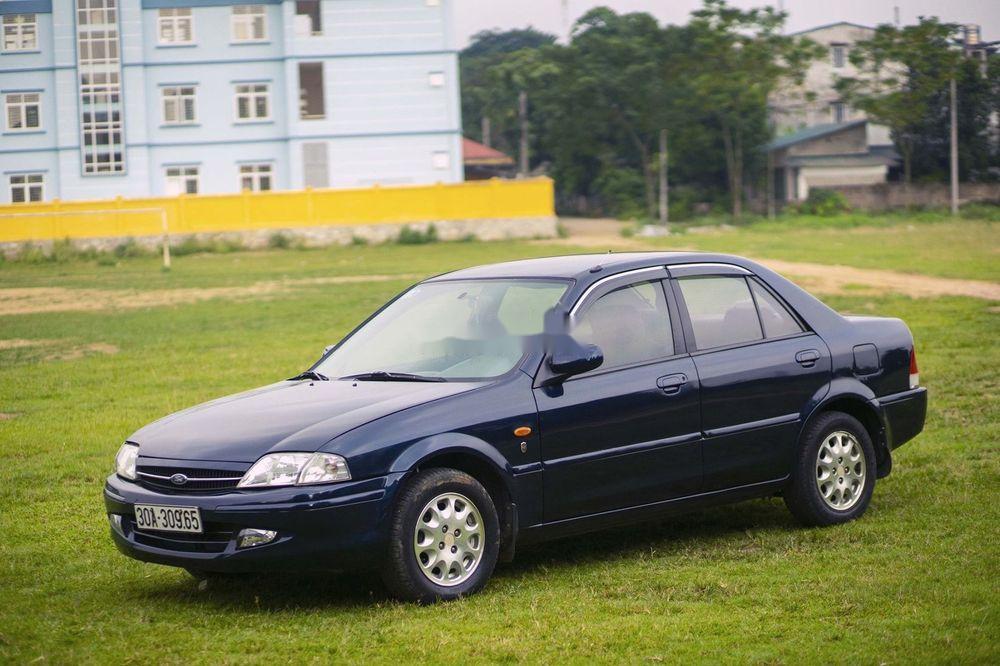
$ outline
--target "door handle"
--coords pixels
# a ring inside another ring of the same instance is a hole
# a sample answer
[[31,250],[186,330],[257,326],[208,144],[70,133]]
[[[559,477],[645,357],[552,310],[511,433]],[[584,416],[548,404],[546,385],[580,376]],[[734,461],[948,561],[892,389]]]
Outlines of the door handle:
[[804,367],[809,368],[813,367],[820,358],[820,353],[814,349],[800,351],[794,356],[797,363]]
[[666,395],[674,395],[679,393],[682,387],[686,384],[688,380],[686,374],[673,374],[658,378],[656,384]]

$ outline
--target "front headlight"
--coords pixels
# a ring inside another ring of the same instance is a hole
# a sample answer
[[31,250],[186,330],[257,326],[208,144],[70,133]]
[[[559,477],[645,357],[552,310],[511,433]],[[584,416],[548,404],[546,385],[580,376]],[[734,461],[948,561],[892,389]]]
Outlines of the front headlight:
[[139,448],[136,444],[124,443],[120,448],[115,459],[115,470],[118,475],[126,479],[132,480],[136,480],[136,464]]
[[266,487],[328,483],[334,483],[350,480],[351,476],[345,459],[338,455],[326,453],[277,453],[263,456],[247,471],[239,483],[238,487]]

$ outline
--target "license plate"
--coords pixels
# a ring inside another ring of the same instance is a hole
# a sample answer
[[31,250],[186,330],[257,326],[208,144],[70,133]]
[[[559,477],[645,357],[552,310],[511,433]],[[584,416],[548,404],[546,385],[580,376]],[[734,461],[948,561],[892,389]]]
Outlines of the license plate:
[[199,509],[195,507],[184,507],[136,504],[135,507],[136,529],[178,532],[199,533],[203,532]]

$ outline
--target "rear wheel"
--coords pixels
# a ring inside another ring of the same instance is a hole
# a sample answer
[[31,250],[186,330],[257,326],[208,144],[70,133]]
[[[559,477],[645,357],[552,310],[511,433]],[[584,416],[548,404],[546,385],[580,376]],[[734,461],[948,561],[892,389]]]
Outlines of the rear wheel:
[[496,564],[499,550],[499,525],[495,506],[489,494],[478,481],[466,473],[454,469],[436,468],[417,473],[400,492],[390,521],[388,555],[383,566],[382,577],[391,593],[402,599],[426,603],[438,600],[449,600],[477,592],[486,584]]
[[799,456],[790,486],[784,494],[785,503],[796,518],[808,525],[824,526],[846,522],[863,515],[870,501],[876,480],[876,461],[872,441],[865,427],[852,416],[839,412],[827,412],[816,418],[805,430]]

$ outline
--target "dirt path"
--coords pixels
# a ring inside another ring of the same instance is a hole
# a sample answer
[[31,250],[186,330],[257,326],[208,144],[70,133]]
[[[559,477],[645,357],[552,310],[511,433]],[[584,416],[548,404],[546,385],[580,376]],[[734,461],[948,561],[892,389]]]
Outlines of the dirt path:
[[[915,298],[946,296],[964,296],[1000,302],[1000,284],[987,281],[946,278],[877,269],[864,269],[846,266],[756,258],[754,260],[792,279],[808,290],[824,294],[897,292]],[[614,250],[651,250],[650,246],[638,239],[626,238],[616,234],[623,225],[616,220],[569,218],[560,220],[570,232],[570,236],[555,242],[561,245],[590,248],[601,251]],[[683,251],[694,249],[689,247],[676,247],[670,249]]]
[[156,307],[192,303],[213,299],[243,300],[274,297],[306,286],[392,281],[416,281],[424,276],[415,274],[377,275],[353,275],[257,282],[248,286],[230,287],[188,288],[153,290],[95,289],[54,287],[0,288],[0,316],[71,311],[91,311]]

